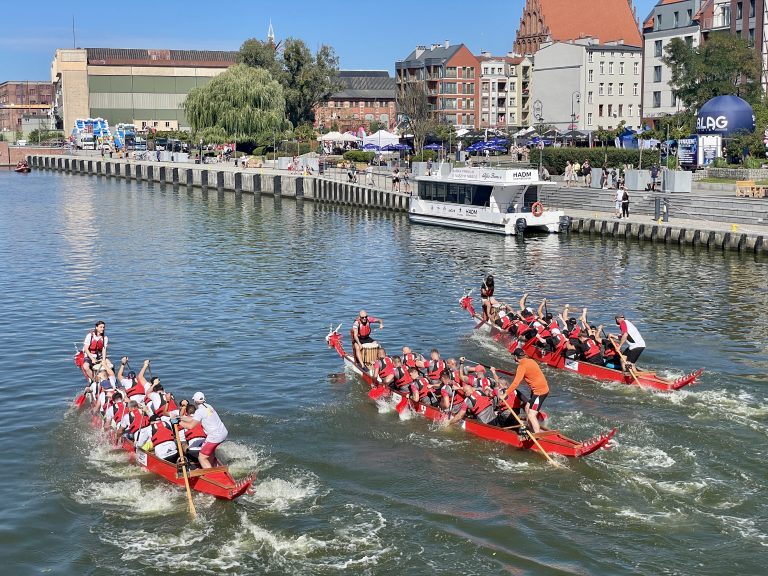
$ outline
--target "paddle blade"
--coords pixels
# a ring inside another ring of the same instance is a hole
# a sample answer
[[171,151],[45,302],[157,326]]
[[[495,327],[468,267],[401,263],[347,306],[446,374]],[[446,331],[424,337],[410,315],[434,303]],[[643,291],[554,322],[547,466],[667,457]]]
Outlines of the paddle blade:
[[86,398],[84,394],[82,394],[76,398],[74,402],[75,406],[79,408],[85,403]]
[[548,414],[546,412],[540,411],[537,414],[537,419],[542,422],[548,418]]
[[368,393],[369,398],[373,400],[377,400],[387,393],[387,386],[380,385],[382,386],[377,386],[371,389]]
[[396,410],[399,414],[403,414],[403,413],[408,407],[408,397],[404,396],[401,401],[397,404],[396,409]]

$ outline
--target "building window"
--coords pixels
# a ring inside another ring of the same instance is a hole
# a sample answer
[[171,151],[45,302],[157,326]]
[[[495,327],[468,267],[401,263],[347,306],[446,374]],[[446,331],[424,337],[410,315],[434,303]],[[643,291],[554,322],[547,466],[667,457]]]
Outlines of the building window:
[[620,75],[624,75],[625,73],[625,64],[623,61],[619,63],[619,73]]
[[654,56],[657,57],[661,57],[662,55],[662,40],[656,40],[654,43]]
[[603,117],[604,116],[603,111],[604,113],[604,105],[602,104],[601,103],[598,107],[598,115],[599,117]]
[[687,23],[689,26],[692,22],[692,16],[693,14],[692,9],[688,9],[687,12]]
[[613,106],[612,104],[608,104],[607,113],[608,111],[608,116],[611,117],[613,116]]
[[661,29],[662,23],[662,15],[660,14],[658,14],[656,20],[656,30]]
[[623,104],[619,104],[618,107],[618,115],[619,117],[623,117]]
[[588,82],[593,82],[593,69],[589,69],[588,72]]
[[749,37],[748,39],[750,44],[753,45],[754,45],[755,39],[755,30],[754,28],[750,28],[749,31]]
[[654,67],[654,82],[661,82],[662,78],[662,67],[659,65],[655,66]]
[[749,15],[750,18],[754,18],[755,16],[755,0],[750,0]]
[[588,52],[588,63],[593,63],[594,57],[594,55],[592,51]]
[[602,60],[599,64],[599,72],[602,76],[605,72],[604,65],[605,64]]
[[610,75],[614,74],[614,64],[613,62],[609,62],[608,68],[609,72]]
[[634,83],[633,86],[633,96],[638,96],[639,90],[639,85],[638,83]]
[[604,96],[604,83],[599,83],[598,91],[598,95],[602,96],[603,94]]
[[350,106],[350,102],[348,101],[344,101],[344,106],[345,108],[349,108]]
[[457,68],[455,67],[448,67],[446,68],[445,77],[448,78],[456,78],[457,76]]
[[736,19],[740,21],[743,17],[743,3],[738,1],[737,6],[737,10]]
[[591,112],[590,111],[587,115],[587,124],[590,126],[594,125],[593,124],[593,113]]
[[673,27],[675,28],[679,27],[679,12],[677,11],[676,10],[673,14]]
[[618,94],[619,96],[623,96],[624,94],[624,85],[623,83],[619,83],[618,86]]
[[675,107],[677,104],[677,96],[675,92],[673,91],[672,90],[670,101],[671,99],[670,106]]
[[594,103],[593,102],[593,91],[588,91],[587,102],[590,104]]
[[659,91],[654,91],[653,94],[653,108],[657,108],[661,107],[661,92]]
[[634,75],[639,75],[639,62],[634,62],[633,65],[633,71]]
[[627,112],[628,117],[631,117],[633,114],[633,104],[628,104],[627,111],[628,109],[628,114]]
[[613,94],[613,83],[609,83],[608,85],[607,94],[608,96],[612,96]]

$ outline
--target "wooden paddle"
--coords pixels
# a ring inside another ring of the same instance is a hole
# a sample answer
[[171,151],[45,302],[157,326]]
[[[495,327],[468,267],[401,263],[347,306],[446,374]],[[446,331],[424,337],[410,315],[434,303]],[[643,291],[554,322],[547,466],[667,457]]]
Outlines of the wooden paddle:
[[188,501],[189,512],[193,519],[196,517],[196,511],[192,497],[189,481],[189,478],[187,474],[187,464],[182,447],[179,433],[178,424],[173,424],[179,456],[179,461],[181,465]]
[[403,415],[402,414],[409,406],[409,398],[406,394],[396,406],[395,408],[399,415]]
[[609,335],[608,337],[613,346],[617,353],[623,365],[627,367],[636,384],[639,386],[641,385],[639,381],[636,373],[632,367],[628,365],[626,358],[622,353],[619,346],[617,344],[613,335]]
[[[541,453],[545,456],[548,461],[557,467],[561,465],[551,458],[551,457],[538,441],[534,435],[529,433],[528,435],[537,447]],[[506,392],[501,398],[503,402],[518,423],[520,427],[524,427],[523,423],[518,416],[516,412],[507,401],[507,396]]]

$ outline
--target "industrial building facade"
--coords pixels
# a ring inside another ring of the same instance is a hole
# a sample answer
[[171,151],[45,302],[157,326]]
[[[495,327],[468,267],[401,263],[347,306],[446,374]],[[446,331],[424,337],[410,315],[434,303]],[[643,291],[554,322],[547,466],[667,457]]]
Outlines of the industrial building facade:
[[237,52],[223,51],[160,50],[94,48],[57,50],[51,66],[51,78],[55,91],[54,113],[61,128],[69,132],[77,118],[101,117],[113,124],[121,122],[135,124],[137,128],[152,127],[162,130],[174,130],[187,128],[188,124],[181,106],[189,91],[205,84],[236,62]]

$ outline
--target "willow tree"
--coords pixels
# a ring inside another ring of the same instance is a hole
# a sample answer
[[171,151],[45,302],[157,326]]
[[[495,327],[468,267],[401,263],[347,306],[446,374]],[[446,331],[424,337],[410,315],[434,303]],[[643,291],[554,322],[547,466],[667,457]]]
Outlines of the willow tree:
[[207,85],[191,90],[182,105],[190,125],[195,132],[204,131],[216,128],[237,139],[249,138],[258,139],[281,131],[286,128],[285,111],[285,100],[282,87],[266,70],[251,67],[239,63],[212,79]]

